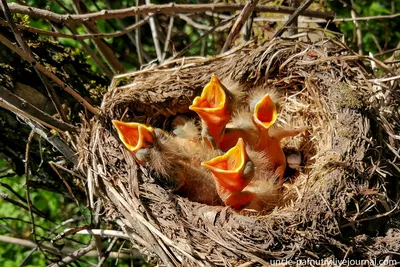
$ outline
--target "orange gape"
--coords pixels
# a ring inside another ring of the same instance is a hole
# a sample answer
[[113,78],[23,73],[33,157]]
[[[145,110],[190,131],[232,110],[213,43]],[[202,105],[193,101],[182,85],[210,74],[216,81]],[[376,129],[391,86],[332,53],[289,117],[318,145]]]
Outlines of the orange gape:
[[225,127],[231,117],[232,111],[230,94],[215,75],[212,75],[211,80],[204,88],[200,96],[196,97],[189,109],[195,111],[201,119],[203,128],[202,135],[203,139],[211,144],[212,147],[216,148],[221,140],[224,134]]
[[269,94],[266,94],[261,100],[256,103],[253,113],[252,118],[259,131],[259,139],[257,144],[255,145],[255,149],[259,151],[264,151],[267,157],[274,167],[275,174],[279,177],[279,181],[283,183],[283,177],[286,167],[286,158],[281,146],[280,141],[284,138],[288,137],[295,136],[307,129],[306,127],[294,130],[277,130],[273,133],[270,133],[269,128],[276,122],[277,116],[277,111],[276,106]]
[[138,123],[132,122],[128,123],[116,120],[111,121],[117,130],[120,139],[124,144],[130,151],[135,152],[143,148],[146,148],[153,143],[154,139],[154,128]]
[[240,138],[235,146],[223,155],[215,158],[207,162],[203,162],[200,164],[210,170],[216,182],[217,191],[223,202],[228,206],[237,209],[247,206],[252,201],[255,196],[254,193],[241,191],[247,186],[254,176],[254,165],[247,155],[243,139]]

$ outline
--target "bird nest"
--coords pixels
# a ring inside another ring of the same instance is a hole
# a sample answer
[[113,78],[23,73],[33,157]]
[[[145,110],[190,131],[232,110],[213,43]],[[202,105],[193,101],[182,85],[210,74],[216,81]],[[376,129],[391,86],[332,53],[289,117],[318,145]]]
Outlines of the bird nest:
[[[78,142],[80,162],[79,169],[86,174],[91,206],[97,200],[101,200],[106,214],[104,218],[118,223],[120,228],[129,236],[132,246],[147,255],[155,256],[167,265],[208,266],[268,265],[272,260],[371,259],[386,259],[399,251],[399,222],[394,215],[398,214],[399,184],[395,177],[399,175],[399,135],[399,117],[397,108],[400,97],[395,90],[398,82],[374,79],[379,72],[392,73],[386,65],[374,59],[357,55],[336,38],[323,38],[317,42],[303,42],[286,39],[275,39],[260,46],[249,44],[219,56],[205,58],[193,57],[179,59],[139,71],[115,77],[102,103],[102,117],[83,122]],[[159,181],[158,174],[149,167],[138,165],[134,156],[121,143],[111,123],[112,119],[145,123],[170,131],[174,120],[179,115],[197,117],[187,108],[208,82],[213,73],[223,81],[228,79],[236,83],[247,92],[263,87],[275,90],[282,96],[278,123],[282,126],[308,126],[307,132],[282,143],[285,150],[298,151],[303,156],[300,167],[286,173],[281,204],[266,213],[239,212],[223,206],[209,206],[191,201],[176,194]]]

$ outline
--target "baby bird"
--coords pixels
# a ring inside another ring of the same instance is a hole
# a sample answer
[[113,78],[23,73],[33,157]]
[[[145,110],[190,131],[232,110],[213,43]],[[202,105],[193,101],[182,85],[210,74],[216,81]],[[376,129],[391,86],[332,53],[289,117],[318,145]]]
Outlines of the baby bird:
[[212,75],[211,80],[204,88],[200,96],[196,97],[189,109],[195,111],[201,119],[202,123],[202,139],[215,149],[223,138],[225,127],[231,117],[232,111],[233,96],[214,74]]
[[283,138],[295,136],[306,130],[308,127],[302,127],[297,129],[289,130],[278,129],[277,127],[273,127],[277,119],[278,114],[274,94],[260,90],[256,90],[249,99],[250,104],[249,111],[245,110],[239,111],[232,119],[232,126],[226,128],[223,138],[219,144],[219,146],[222,151],[226,151],[232,147],[236,143],[239,138],[243,138],[248,146],[249,146],[256,151],[262,151],[270,162],[275,173],[279,178],[279,182],[283,182],[283,177],[286,167],[286,159],[280,143]]
[[272,99],[271,95],[267,93],[255,104],[252,116],[252,120],[258,129],[259,138],[257,143],[253,145],[256,151],[263,151],[273,165],[274,172],[279,178],[279,182],[283,182],[283,177],[286,167],[286,158],[280,143],[283,138],[295,136],[305,131],[308,127],[303,127],[291,130],[286,130],[270,127],[276,122],[277,116],[277,110],[275,102]]
[[114,120],[113,123],[118,132],[119,138],[129,150],[133,152],[140,165],[147,165],[151,167],[160,175],[173,185],[179,195],[186,197],[190,200],[209,205],[219,205],[222,203],[216,190],[215,182],[210,173],[201,167],[200,163],[205,160],[215,157],[217,152],[210,148],[204,146],[199,142],[171,135],[160,129],[150,127],[137,123],[128,123]]
[[266,165],[267,160],[264,154],[255,152],[247,153],[243,139],[240,137],[236,145],[223,155],[217,157],[207,162],[202,162],[203,166],[210,170],[216,182],[217,191],[222,200],[226,205],[238,210],[245,209],[259,211],[268,210],[278,205],[280,198],[280,185],[276,183],[276,178]]

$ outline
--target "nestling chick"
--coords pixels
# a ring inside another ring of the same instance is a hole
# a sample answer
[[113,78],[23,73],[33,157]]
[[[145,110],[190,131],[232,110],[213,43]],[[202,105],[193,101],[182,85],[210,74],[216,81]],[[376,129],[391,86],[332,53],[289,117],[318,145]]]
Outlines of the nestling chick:
[[248,156],[243,139],[239,138],[237,144],[222,156],[219,156],[207,162],[202,162],[202,165],[211,171],[216,182],[217,190],[219,195],[226,205],[236,209],[249,209],[259,211],[268,210],[278,205],[280,198],[280,185],[276,183],[276,178],[266,165],[268,161],[262,153],[252,153],[253,160]]
[[224,134],[225,127],[231,117],[233,96],[232,95],[219,80],[215,75],[212,75],[211,80],[204,88],[200,96],[196,97],[189,109],[195,111],[201,119],[202,123],[202,134],[203,140],[207,142],[212,147],[216,149]]
[[283,177],[286,167],[286,159],[280,143],[283,138],[295,136],[307,130],[307,127],[303,127],[291,130],[284,130],[276,128],[269,128],[276,122],[277,116],[277,110],[275,102],[272,99],[270,94],[266,94],[255,104],[252,116],[252,119],[258,129],[259,135],[258,142],[254,146],[255,150],[260,151],[264,151],[265,154],[271,162],[276,175],[279,177],[279,181],[283,183]]
[[175,136],[173,136],[160,129],[150,127],[137,123],[127,123],[115,120],[114,119],[113,123],[117,130],[121,140],[128,149],[134,153],[140,164],[150,166],[160,175],[165,178],[168,182],[173,184],[179,194],[193,201],[209,205],[220,205],[221,201],[216,190],[215,182],[211,175],[200,165],[201,161],[207,160],[217,155],[216,152],[208,147],[204,147],[200,142],[196,142]]

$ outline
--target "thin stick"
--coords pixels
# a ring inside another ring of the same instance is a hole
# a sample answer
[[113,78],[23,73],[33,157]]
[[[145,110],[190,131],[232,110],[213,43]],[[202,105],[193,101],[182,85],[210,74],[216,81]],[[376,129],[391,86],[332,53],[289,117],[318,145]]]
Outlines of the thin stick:
[[[2,183],[0,181],[0,186],[2,186],[9,190],[12,194],[16,196],[18,199],[26,204],[27,202],[26,203],[26,198],[24,198],[10,186],[8,184]],[[35,211],[36,211],[40,212],[39,208],[38,210],[33,204],[32,207]]]
[[[163,5],[149,5],[112,10],[103,10],[99,12],[95,12],[86,14],[73,15],[69,14],[58,14],[47,10],[26,6],[20,5],[16,3],[10,3],[9,7],[12,13],[26,14],[32,17],[47,19],[54,22],[75,24],[90,21],[95,21],[107,19],[122,18],[151,13],[156,14],[187,13],[196,13],[207,12],[207,11],[216,13],[227,12],[235,12],[243,9],[245,5],[239,4],[176,4],[172,3]],[[297,10],[294,8],[279,6],[257,6],[254,10],[254,12],[263,12],[274,13],[291,14]],[[333,18],[334,14],[325,12],[313,11],[304,11],[302,15],[310,17],[329,19]]]
[[37,108],[26,101],[0,85],[0,106],[11,111],[15,113],[34,120],[50,128],[52,128],[62,133],[66,131],[73,132],[71,133],[77,132],[77,128],[69,124],[62,121],[58,120]]
[[33,205],[31,201],[30,194],[29,180],[30,178],[30,166],[29,168],[30,160],[30,148],[32,140],[35,134],[35,133],[32,129],[29,135],[26,146],[25,157],[25,169],[26,183],[25,181],[26,189],[26,200],[28,207],[30,217],[32,225],[32,234],[35,242],[40,251],[46,256],[40,242],[38,242],[36,230],[35,220],[32,207]]
[[[354,20],[353,19],[355,38],[357,44],[358,50],[358,54],[363,55],[363,48],[362,50],[363,44],[363,40],[361,29],[359,24],[358,21]],[[351,9],[350,13],[352,18],[355,19],[356,17],[356,12],[354,6],[354,2],[355,1],[351,0]]]
[[25,122],[27,124],[39,135],[49,142],[49,143],[63,154],[65,158],[75,165],[76,165],[78,161],[75,152],[57,135],[55,135],[46,130],[41,124],[37,123],[36,122],[24,117],[20,116]]
[[235,18],[238,16],[234,16],[229,19],[225,20],[220,23],[216,25],[208,31],[206,32],[196,40],[187,46],[183,49],[177,54],[170,59],[171,60],[173,60],[182,56],[194,45],[196,44],[211,33],[218,27],[220,27],[230,22]]
[[89,244],[88,246],[81,248],[75,251],[68,256],[64,258],[60,261],[59,262],[48,265],[48,267],[58,267],[65,266],[75,261],[86,254],[93,250],[94,246],[94,244]]
[[110,253],[112,249],[116,243],[116,241],[119,239],[117,238],[113,238],[104,254],[105,255],[101,257],[98,264],[97,263],[97,267],[102,267],[104,263],[108,257],[109,251]]
[[[93,229],[89,229],[91,230],[81,230],[73,234],[82,235],[95,235],[105,237],[115,237],[124,239],[129,240],[129,236],[126,234],[120,231],[114,230]],[[68,228],[62,232],[66,232],[72,230]]]
[[[113,74],[111,70],[102,62],[98,56],[90,46],[85,41],[81,40],[79,40],[80,43],[87,54],[90,55],[91,58],[94,62],[105,75],[110,79],[112,79],[114,75]],[[66,26],[75,36],[77,33],[76,26],[74,25],[66,25]]]
[[[161,63],[162,63],[162,54],[160,45],[158,35],[157,29],[154,16],[151,16],[149,22],[153,39],[154,45],[156,52],[158,61]],[[151,5],[151,0],[146,0],[146,5]]]
[[[16,24],[18,29],[34,33],[42,34],[48,36],[67,38],[78,40],[95,39],[114,38],[122,36],[129,33],[147,23],[149,17],[146,17],[142,20],[141,20],[134,24],[124,28],[123,30],[118,30],[112,33],[104,33],[82,34],[70,34],[58,32],[44,30],[20,24]],[[0,19],[0,25],[9,26],[9,22]]]
[[[4,243],[14,244],[27,247],[33,248],[37,247],[35,243],[30,240],[17,238],[1,235],[0,236],[0,242],[6,242]],[[43,248],[49,251],[54,254],[59,255],[65,255],[71,253],[72,253],[77,250],[69,247],[64,247],[61,251],[53,246],[45,245],[43,245]],[[123,253],[111,252],[109,255],[110,258],[113,258],[128,259],[133,257],[129,254]],[[98,255],[97,251],[93,250],[88,253],[84,256],[91,257],[98,257]],[[132,255],[135,258],[142,258],[142,254],[137,253]]]
[[[0,192],[0,198],[1,198],[5,201],[17,206],[27,211],[29,211],[29,208],[23,204],[19,202],[9,198],[7,194],[3,193]],[[31,211],[34,213],[38,216],[42,218],[47,219],[45,215],[40,212],[35,211]]]
[[283,26],[275,33],[274,38],[279,37],[287,30],[287,27],[291,25],[298,17],[301,13],[304,15],[305,15],[306,11],[307,8],[311,5],[314,0],[307,0],[306,2],[299,6],[296,10],[289,18]]
[[0,34],[0,42],[2,43],[14,52],[16,53],[31,64],[33,65],[39,70],[67,92],[83,105],[86,108],[92,113],[97,116],[99,115],[99,111],[87,102],[84,98],[74,91],[71,87],[66,84],[55,75],[38,62],[31,56],[22,50],[11,43],[7,38]]
[[[112,70],[115,73],[124,73],[125,69],[122,63],[118,59],[115,52],[112,47],[109,46],[104,40],[98,39],[93,39],[91,40],[96,47],[106,63]],[[83,0],[73,0],[72,4],[76,13],[81,14],[88,14],[89,10]],[[88,32],[92,34],[100,33],[96,23],[92,21],[83,21],[83,25]]]
[[162,61],[164,61],[166,56],[166,54],[168,50],[169,44],[171,40],[171,36],[174,23],[174,16],[171,16],[170,19],[168,29],[166,40],[164,45],[164,49],[162,57]]
[[[52,85],[44,75],[38,70],[36,66],[32,65],[43,84],[51,101],[61,118],[65,122],[69,121],[61,105],[61,103]],[[5,17],[8,22],[10,28],[13,33],[15,38],[22,49],[26,53],[33,58],[33,54],[29,47],[26,43],[22,38],[17,27],[16,26],[12,15],[10,11],[6,0],[1,0],[1,4]]]
[[251,15],[257,4],[259,0],[248,0],[245,6],[239,15],[228,36],[222,49],[221,53],[223,53],[227,51],[236,37],[240,32],[244,24],[248,19]]

